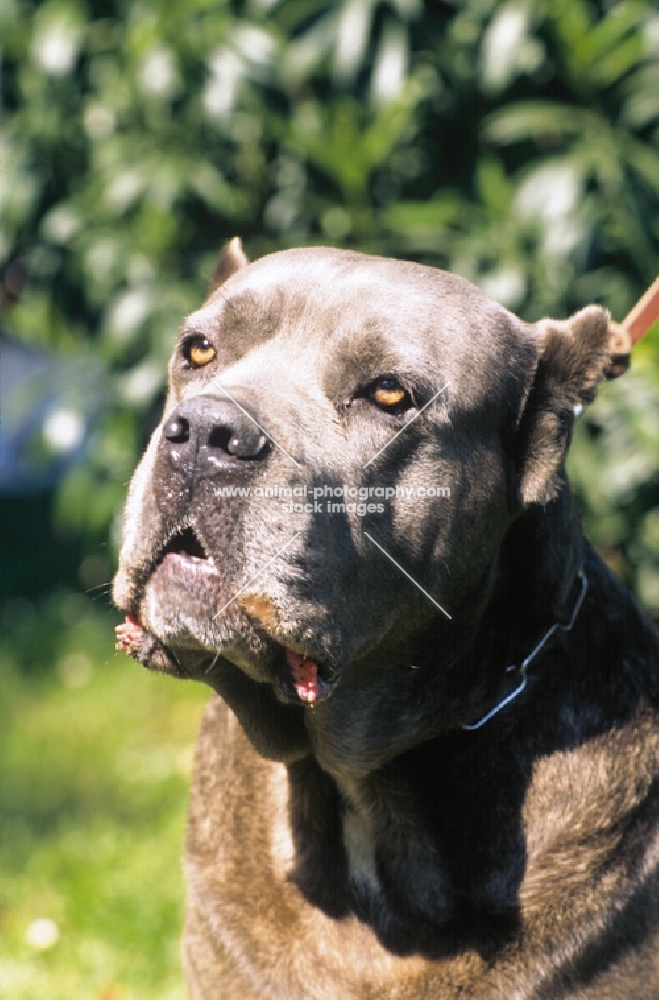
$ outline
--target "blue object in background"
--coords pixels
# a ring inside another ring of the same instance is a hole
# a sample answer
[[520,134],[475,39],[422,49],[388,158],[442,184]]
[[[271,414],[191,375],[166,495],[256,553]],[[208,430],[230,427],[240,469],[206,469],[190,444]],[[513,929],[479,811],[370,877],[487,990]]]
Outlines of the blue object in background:
[[107,383],[101,365],[91,357],[77,358],[59,357],[25,344],[0,332],[0,495],[27,494],[51,489],[68,469],[82,459],[89,442],[90,430],[108,399]]

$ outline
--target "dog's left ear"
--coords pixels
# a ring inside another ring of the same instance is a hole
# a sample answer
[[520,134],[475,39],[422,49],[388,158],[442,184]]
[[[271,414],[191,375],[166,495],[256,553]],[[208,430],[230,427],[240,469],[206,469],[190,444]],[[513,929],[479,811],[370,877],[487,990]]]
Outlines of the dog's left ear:
[[211,279],[209,290],[209,296],[236,272],[249,263],[248,259],[245,254],[239,237],[235,237],[225,244],[218,255]]
[[559,484],[558,474],[569,446],[575,417],[594,398],[598,384],[606,375],[611,362],[609,338],[609,313],[597,306],[588,306],[565,321],[543,320],[534,325],[533,332],[538,339],[540,354],[532,384],[519,421],[515,451],[518,458],[517,497],[520,504],[547,503],[555,494]]

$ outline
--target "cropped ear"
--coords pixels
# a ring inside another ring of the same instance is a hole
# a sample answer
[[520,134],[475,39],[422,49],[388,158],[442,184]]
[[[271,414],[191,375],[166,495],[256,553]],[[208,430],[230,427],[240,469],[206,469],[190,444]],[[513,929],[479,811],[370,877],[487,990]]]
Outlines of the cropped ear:
[[532,329],[539,341],[540,354],[534,377],[519,423],[515,452],[518,457],[517,496],[520,504],[547,503],[556,494],[559,483],[559,473],[570,442],[575,418],[584,406],[593,401],[599,383],[606,375],[611,362],[609,338],[609,313],[597,306],[588,306],[565,321],[542,320]]
[[209,290],[209,296],[236,272],[249,263],[248,259],[245,254],[239,237],[235,237],[225,244],[218,255],[211,279]]

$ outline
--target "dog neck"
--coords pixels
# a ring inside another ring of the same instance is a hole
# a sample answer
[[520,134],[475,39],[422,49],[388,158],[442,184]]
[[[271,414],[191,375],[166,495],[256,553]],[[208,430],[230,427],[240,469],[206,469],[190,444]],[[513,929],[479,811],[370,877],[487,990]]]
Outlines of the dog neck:
[[506,669],[506,685],[510,689],[496,705],[472,724],[462,724],[462,730],[473,731],[480,729],[506,708],[522,694],[526,688],[528,680],[528,670],[532,663],[549,645],[557,633],[570,631],[574,625],[585,596],[588,586],[587,576],[584,571],[580,570],[577,576],[578,593],[568,622],[557,621],[549,627],[527,656],[518,664],[511,664]]
[[[571,496],[566,488],[545,510],[531,509],[520,517],[506,537],[483,598],[471,641],[448,650],[445,630],[426,645],[429,661],[418,662],[419,699],[407,702],[400,687],[391,713],[383,702],[367,731],[359,712],[342,728],[338,714],[323,724],[324,712],[314,715],[314,755],[292,768],[300,782],[294,797],[305,805],[324,788],[337,799],[325,834],[336,852],[323,886],[332,885],[332,900],[316,895],[318,858],[301,852],[299,883],[317,905],[357,911],[369,921],[386,944],[393,926],[397,943],[408,941],[411,950],[433,949],[438,926],[454,926],[457,935],[477,936],[482,917],[488,942],[494,933],[514,934],[525,867],[527,829],[548,830],[546,802],[551,800],[554,777],[549,762],[556,751],[578,751],[586,774],[590,744],[613,726],[633,730],[643,691],[656,691],[656,680],[648,674],[656,657],[656,639],[629,598],[592,549],[584,543]],[[477,722],[502,700],[498,692],[508,664],[525,661],[534,684],[475,731],[465,731],[458,714],[474,683],[479,693],[469,704],[470,718]],[[639,655],[626,661],[615,691],[602,686],[602,669],[619,654],[616,635],[622,607],[638,637]],[[552,635],[566,645],[558,650],[542,638],[558,623]],[[550,818],[558,837],[562,836],[563,817]],[[582,564],[588,581],[587,588],[578,574]],[[649,755],[637,765],[650,771]],[[299,842],[305,845],[305,831],[299,828]]]
[[469,674],[473,688],[481,691],[480,704],[473,707],[472,719],[461,721],[461,728],[468,730],[478,729],[516,702],[515,709],[519,711],[530,673],[539,670],[546,655],[575,625],[589,586],[584,567],[586,548],[575,503],[567,482],[563,481],[557,497],[544,507],[534,506],[522,513],[509,530],[491,567],[479,599],[471,602],[472,609],[480,607],[470,629],[463,628],[464,635],[473,634],[473,641],[460,658],[460,671]]

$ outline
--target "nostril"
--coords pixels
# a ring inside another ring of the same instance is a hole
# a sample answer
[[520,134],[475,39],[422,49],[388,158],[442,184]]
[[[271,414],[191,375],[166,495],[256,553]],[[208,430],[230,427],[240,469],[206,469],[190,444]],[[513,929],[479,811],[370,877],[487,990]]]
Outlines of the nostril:
[[163,431],[164,436],[172,443],[184,443],[188,441],[190,436],[190,426],[188,420],[180,416],[176,416],[169,419],[165,424]]
[[220,425],[212,428],[208,436],[208,446],[213,449],[218,449],[228,453],[230,452],[230,442],[233,436],[232,430],[227,426]]
[[210,430],[207,441],[209,449],[219,450],[235,458],[242,459],[251,459],[259,456],[267,442],[265,437],[259,433],[257,428],[245,427],[237,430],[236,426],[218,425]]
[[163,453],[170,464],[190,475],[202,474],[213,475],[227,469],[236,468],[238,462],[265,458],[269,449],[267,438],[254,421],[229,402],[202,395],[184,402],[168,415],[164,423],[160,443]]

